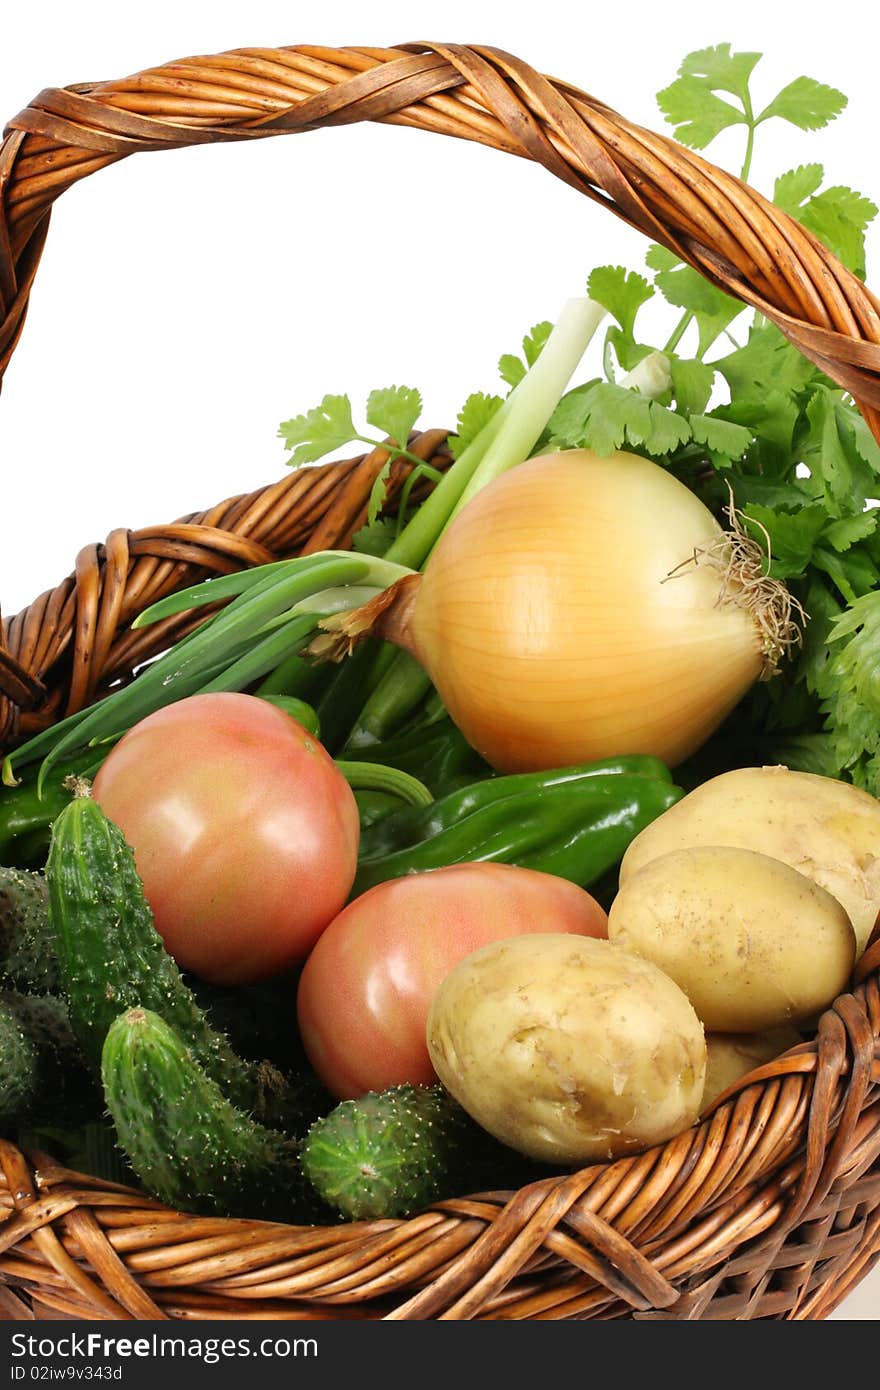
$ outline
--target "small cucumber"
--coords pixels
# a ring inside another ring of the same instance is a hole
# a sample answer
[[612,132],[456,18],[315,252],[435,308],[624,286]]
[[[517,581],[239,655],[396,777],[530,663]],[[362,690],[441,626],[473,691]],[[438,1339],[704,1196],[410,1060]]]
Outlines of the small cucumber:
[[516,1186],[524,1169],[523,1161],[480,1129],[441,1086],[401,1085],[343,1102],[311,1126],[302,1147],[302,1171],[323,1199],[349,1219],[406,1217],[436,1199],[476,1190],[487,1180],[493,1188],[502,1185],[507,1177],[517,1175]]
[[0,983],[36,994],[57,992],[60,987],[60,978],[53,936],[49,921],[46,880],[41,873],[0,867]]
[[288,1083],[277,1069],[266,1063],[248,1064],[235,1053],[224,1035],[211,1027],[156,931],[131,850],[120,831],[89,796],[80,796],[63,810],[54,823],[46,874],[49,890],[49,910],[71,1024],[87,1062],[98,1075],[104,1038],[120,1011],[138,1005],[155,1010],[179,1033],[202,1066],[233,1103],[263,1119],[283,1114],[285,1126],[296,1122],[296,1105],[291,1106]]
[[303,1179],[297,1142],[258,1124],[230,1103],[196,1060],[177,1032],[155,1013],[143,1008],[131,1008],[112,1022],[103,1045],[102,1078],[106,1103],[114,1122],[120,1144],[139,1179],[151,1193],[174,1208],[224,1216],[255,1217],[304,1224],[327,1219]]
[[[101,1108],[100,1091],[84,1066],[79,1047],[71,1029],[67,1009],[63,1000],[54,996],[32,996],[9,990],[0,992],[0,1113],[4,1122],[62,1125],[79,1123],[99,1113]],[[18,1097],[13,1105],[10,1092],[16,1070],[26,1066],[28,1070],[28,1084],[22,1087],[23,1071],[18,1082]]]

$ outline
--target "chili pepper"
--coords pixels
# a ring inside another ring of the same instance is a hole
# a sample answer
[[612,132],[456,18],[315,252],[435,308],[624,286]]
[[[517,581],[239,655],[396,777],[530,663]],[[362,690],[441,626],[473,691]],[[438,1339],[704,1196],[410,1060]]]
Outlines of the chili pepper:
[[297,697],[286,695],[268,693],[258,697],[279,708],[295,720],[317,739],[321,740],[321,730],[318,716],[313,707]]
[[553,873],[587,888],[613,869],[636,834],[684,795],[667,777],[653,777],[622,765],[633,760],[619,759],[616,769],[606,764],[601,770],[581,768],[495,779],[450,794],[423,809],[413,807],[388,815],[366,828],[361,838],[359,865],[352,892],[352,897],[383,881],[419,871],[468,861],[491,860]]
[[368,826],[387,815],[401,809],[402,805],[400,798],[387,792],[365,789],[354,789],[354,794],[358,809],[360,827],[362,831]]
[[657,759],[644,755],[628,755],[622,757],[538,772],[495,777],[473,782],[442,795],[428,806],[405,808],[373,829],[361,846],[361,859],[371,859],[422,843],[449,828],[454,827],[476,811],[498,802],[524,796],[530,805],[536,795],[555,786],[570,787],[582,781],[629,776],[663,783],[668,788],[671,784],[671,776],[666,766]]
[[93,755],[87,761],[81,758],[77,762],[54,769],[44,783],[42,796],[38,796],[35,779],[22,782],[14,788],[0,787],[0,866],[34,869],[44,866],[52,823],[73,797],[74,789],[69,778],[91,776],[100,764],[101,758]]
[[465,779],[468,784],[494,776],[492,770],[467,742],[447,715],[428,725],[411,730],[387,740],[357,749],[348,747],[344,755],[348,761],[370,760],[399,769],[415,776],[427,786],[435,796],[444,794]]

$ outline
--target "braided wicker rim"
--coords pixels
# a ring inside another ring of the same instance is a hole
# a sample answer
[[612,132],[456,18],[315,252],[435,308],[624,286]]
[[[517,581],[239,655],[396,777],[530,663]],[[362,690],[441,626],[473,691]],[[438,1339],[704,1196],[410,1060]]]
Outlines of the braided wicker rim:
[[[411,1219],[316,1229],[202,1218],[169,1211],[142,1194],[67,1171],[43,1154],[24,1155],[1,1139],[0,1310],[5,1315],[140,1318],[685,1318],[824,1318],[875,1263],[880,1251],[880,934],[876,929],[852,988],[822,1017],[816,1038],[737,1082],[703,1122],[662,1147],[509,1192],[450,1199]],[[117,82],[44,91],[10,123],[0,152],[0,375],[18,342],[55,198],[82,177],[136,151],[266,136],[364,120],[386,121],[468,139],[538,162],[773,320],[800,350],[853,395],[880,440],[880,303],[813,236],[747,186],[669,139],[634,126],[598,100],[491,47],[415,43],[391,49],[249,49],[165,65]],[[293,554],[349,544],[385,455],[378,450],[360,459],[306,471],[168,526],[117,532],[79,552],[74,573],[0,628],[0,744],[14,742],[95,698],[188,628],[186,616],[134,635],[129,623],[148,603],[199,578]],[[417,456],[445,467],[444,431],[429,431],[410,441]],[[388,492],[396,496],[410,465],[398,464]]]

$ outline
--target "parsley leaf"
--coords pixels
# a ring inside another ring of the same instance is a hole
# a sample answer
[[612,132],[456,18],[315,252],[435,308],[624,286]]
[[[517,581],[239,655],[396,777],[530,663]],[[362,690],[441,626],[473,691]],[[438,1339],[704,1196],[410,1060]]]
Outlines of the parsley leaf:
[[797,219],[811,231],[849,268],[863,279],[865,274],[865,231],[878,212],[877,205],[860,193],[841,184],[818,191],[824,177],[823,167],[817,163],[799,167],[780,176],[775,183],[774,202]]
[[717,360],[715,365],[727,381],[732,400],[745,401],[762,400],[768,391],[787,392],[798,391],[819,375],[816,368],[796,350],[773,324],[762,323],[750,328],[747,344]]
[[862,195],[848,188],[840,186],[826,189],[809,200],[798,214],[799,220],[853,272],[863,278],[865,274],[865,229],[877,214],[878,207]]
[[458,416],[458,432],[447,440],[453,457],[457,458],[463,451],[477,436],[503,404],[502,397],[478,392],[468,396]]
[[707,449],[730,460],[741,458],[752,441],[752,431],[746,427],[726,420],[714,415],[691,414],[689,422],[693,439],[706,445]]
[[653,244],[646,255],[646,264],[656,271],[655,284],[670,304],[686,310],[697,320],[699,335],[698,351],[700,358],[725,330],[745,309],[743,303],[726,294],[705,280],[702,275],[665,248]]
[[626,336],[632,338],[636,316],[641,306],[653,297],[654,290],[647,280],[637,272],[629,271],[620,266],[601,266],[593,270],[588,281],[588,294],[591,299],[605,308],[617,321]]
[[673,386],[673,394],[676,406],[686,414],[700,414],[704,412],[711,396],[715,377],[715,366],[693,359],[684,359],[673,357],[670,364]]
[[880,591],[858,598],[833,626],[828,638],[831,657],[819,674],[818,687],[827,728],[833,735],[838,767],[847,769],[855,782],[876,795],[880,792]]
[[367,525],[372,525],[377,520],[386,500],[387,492],[387,483],[390,475],[393,458],[389,457],[382,467],[373,483],[368,500]]
[[549,420],[548,430],[551,447],[590,448],[599,456],[605,456],[628,445],[653,457],[663,458],[688,441],[691,433],[687,422],[682,416],[640,393],[609,382],[594,382],[567,394]]
[[320,405],[299,416],[281,424],[278,431],[286,446],[294,451],[288,465],[295,467],[318,460],[334,450],[350,443],[358,437],[352,418],[351,404],[348,396],[325,395]]
[[733,125],[745,123],[746,117],[742,111],[714,94],[707,82],[695,76],[682,76],[658,94],[657,99],[666,120],[675,127],[675,136],[682,143],[694,149],[704,149],[725,129]]
[[802,448],[803,461],[810,470],[811,476],[823,493],[825,505],[830,515],[835,518],[863,510],[873,482],[872,471],[861,456],[856,446],[852,422],[852,408],[845,403],[841,392],[820,385],[811,393],[806,409],[809,432]]
[[352,548],[355,552],[382,557],[396,538],[396,522],[391,518],[379,518],[365,524],[352,536]]
[[502,379],[512,388],[520,382],[537,359],[552,330],[553,324],[547,320],[534,326],[522,341],[524,360],[513,354],[505,354],[499,359],[498,368]]
[[400,448],[406,448],[410,434],[422,410],[422,402],[420,392],[413,388],[393,386],[371,391],[367,403],[367,422],[380,430]]
[[784,87],[760,114],[754,123],[758,124],[774,116],[780,117],[804,130],[821,129],[838,116],[847,104],[847,98],[838,90],[802,75]]
[[820,188],[824,178],[824,167],[817,162],[795,168],[784,173],[777,178],[774,187],[773,202],[783,210],[798,218],[804,202]]
[[768,541],[771,560],[771,574],[776,578],[787,579],[801,576],[811,562],[815,548],[827,522],[827,514],[822,503],[813,503],[793,511],[778,509],[750,502],[744,509],[744,517],[755,524],[747,529],[765,548]]
[[679,69],[680,75],[695,77],[712,90],[726,91],[745,101],[748,97],[749,79],[762,54],[752,52],[732,53],[728,42],[691,53],[685,57]]

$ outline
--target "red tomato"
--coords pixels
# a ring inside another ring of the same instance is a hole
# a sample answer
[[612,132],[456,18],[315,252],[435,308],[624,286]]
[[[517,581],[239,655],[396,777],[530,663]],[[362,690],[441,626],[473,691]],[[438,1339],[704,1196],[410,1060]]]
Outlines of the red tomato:
[[437,1079],[429,1058],[425,1038],[427,1016],[433,994],[443,978],[460,959],[493,940],[526,933],[563,932],[607,938],[607,915],[591,895],[572,883],[546,873],[494,863],[469,863],[410,875],[375,886],[348,905],[323,933],[306,962],[300,979],[297,1004],[301,1036],[312,1065],[329,1090],[341,1100],[405,1082],[431,1084]]
[[349,786],[322,745],[284,711],[256,697],[231,692],[194,696],[162,709],[134,726],[110,753],[94,781],[93,795],[107,816],[119,826],[133,850],[158,931],[177,962],[209,981],[225,984],[261,980],[300,962],[346,901],[355,874],[359,839],[358,808]]

